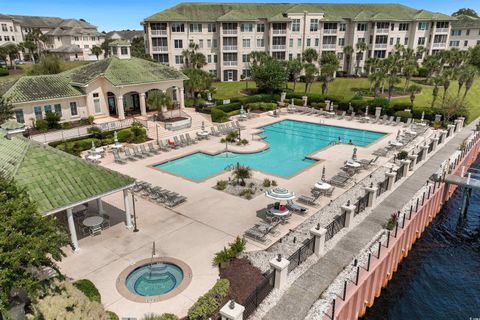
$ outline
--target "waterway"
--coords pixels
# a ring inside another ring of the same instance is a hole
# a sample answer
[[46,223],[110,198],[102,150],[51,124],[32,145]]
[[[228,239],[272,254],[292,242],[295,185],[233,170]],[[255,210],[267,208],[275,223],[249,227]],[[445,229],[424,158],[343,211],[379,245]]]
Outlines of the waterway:
[[[363,319],[368,320],[386,319],[391,320],[434,320],[469,320],[480,319],[480,191],[473,192],[470,206],[465,217],[460,214],[460,209],[463,189],[458,188],[454,195],[416,243],[407,258],[403,260],[394,276],[372,307],[368,309]],[[480,156],[473,167],[480,169]]]

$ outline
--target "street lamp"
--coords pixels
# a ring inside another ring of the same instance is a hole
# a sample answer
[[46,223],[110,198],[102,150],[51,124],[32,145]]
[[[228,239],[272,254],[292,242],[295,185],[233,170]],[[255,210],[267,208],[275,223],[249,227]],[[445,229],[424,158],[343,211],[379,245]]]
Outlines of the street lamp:
[[136,216],[136,212],[135,201],[136,203],[135,197],[133,192],[132,195],[132,202],[133,206],[134,222],[134,227],[133,232],[137,232],[140,230],[137,227]]

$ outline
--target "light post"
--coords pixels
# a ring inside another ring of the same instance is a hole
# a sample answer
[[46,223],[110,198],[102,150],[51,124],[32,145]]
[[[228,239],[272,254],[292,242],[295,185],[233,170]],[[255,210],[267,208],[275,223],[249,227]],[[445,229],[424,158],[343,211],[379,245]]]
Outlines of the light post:
[[132,202],[133,206],[134,222],[134,227],[133,232],[137,232],[140,230],[137,228],[136,215],[136,210],[135,201],[136,203],[135,197],[133,192],[132,195]]

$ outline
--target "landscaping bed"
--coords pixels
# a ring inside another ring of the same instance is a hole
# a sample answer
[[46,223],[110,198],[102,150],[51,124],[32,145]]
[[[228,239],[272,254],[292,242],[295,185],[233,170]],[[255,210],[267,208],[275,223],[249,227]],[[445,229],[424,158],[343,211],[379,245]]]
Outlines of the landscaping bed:
[[[265,188],[263,186],[263,181],[253,178],[245,179],[246,186],[242,186],[234,180],[221,180],[217,181],[217,185],[213,187],[218,190],[223,191],[229,194],[250,200],[261,194],[265,192]],[[222,187],[226,184],[225,188]]]

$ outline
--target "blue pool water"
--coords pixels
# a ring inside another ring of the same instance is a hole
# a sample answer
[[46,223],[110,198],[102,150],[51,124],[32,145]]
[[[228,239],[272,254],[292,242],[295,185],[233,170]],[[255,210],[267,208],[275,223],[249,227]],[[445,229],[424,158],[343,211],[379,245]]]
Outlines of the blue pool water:
[[156,263],[140,267],[131,272],[126,279],[126,286],[130,292],[143,296],[155,296],[164,294],[169,292],[175,288],[180,284],[184,277],[182,269],[173,264],[167,263]]
[[319,124],[289,120],[284,120],[259,128],[265,131],[261,135],[269,145],[269,149],[256,153],[242,154],[226,152],[215,155],[211,155],[200,152],[164,163],[157,165],[156,168],[194,180],[201,180],[223,171],[226,167],[238,163],[256,170],[275,175],[287,177],[292,175],[316,162],[316,161],[305,157],[339,139],[347,145],[350,141],[357,146],[365,146],[384,136],[384,133]]
[[[406,319],[459,320],[480,319],[480,191],[473,192],[470,205],[466,216],[462,216],[459,209],[462,201],[463,188],[458,188],[454,195],[444,207],[442,211],[427,229],[420,239],[415,243],[411,252],[399,266],[398,271],[394,274],[392,279],[371,308],[367,310],[363,320],[402,320]],[[480,170],[480,157],[473,166]]]

